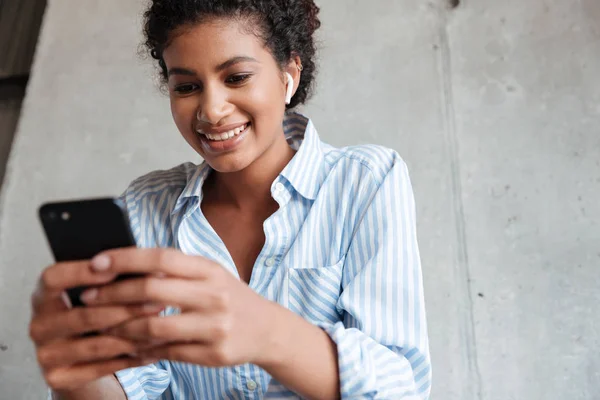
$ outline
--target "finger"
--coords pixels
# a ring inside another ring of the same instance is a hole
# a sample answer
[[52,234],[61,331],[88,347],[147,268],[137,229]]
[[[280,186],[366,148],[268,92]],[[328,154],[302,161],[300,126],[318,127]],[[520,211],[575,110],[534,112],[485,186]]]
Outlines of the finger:
[[229,299],[226,291],[222,290],[215,286],[211,286],[204,281],[164,278],[149,276],[143,278],[132,279],[107,285],[103,287],[90,289],[83,293],[81,297],[84,302],[89,305],[132,304],[137,304],[149,302],[168,305],[184,309],[195,309],[216,312],[223,311],[228,307]]
[[136,351],[136,346],[133,342],[111,336],[94,336],[96,337],[83,338],[74,340],[56,341],[49,344],[38,349],[37,353],[39,364],[45,369],[49,369],[60,366],[109,360],[121,355],[132,354]]
[[151,305],[149,306],[135,306],[125,307],[121,306],[103,307],[78,307],[61,313],[43,314],[33,319],[30,325],[30,336],[33,341],[38,344],[46,343],[60,338],[76,336],[86,333],[104,330],[119,325],[126,321],[137,317],[158,314],[162,308],[158,306]]
[[31,301],[32,313],[34,316],[41,313],[63,311],[70,308],[70,301],[65,291],[48,290],[45,286],[41,277],[37,283],[34,291],[31,297]]
[[107,334],[117,336],[125,339],[138,341],[159,340],[170,342],[195,342],[212,343],[225,339],[231,332],[232,328],[232,324],[229,319],[220,315],[205,315],[197,313],[188,313],[178,315],[163,317],[147,317],[141,318],[122,324],[107,331]]
[[191,363],[208,367],[223,367],[237,365],[242,361],[237,359],[233,353],[222,347],[215,346],[204,344],[195,344],[173,344],[160,347],[145,351],[142,354],[144,358],[159,359],[167,359],[171,361],[177,361]]
[[217,269],[222,269],[219,265],[203,257],[186,255],[180,251],[173,249],[155,248],[149,249],[126,248],[111,250],[101,253],[92,260],[92,266],[96,271],[103,272],[110,271],[121,274],[124,273],[159,274],[161,273],[181,278],[194,279],[208,279],[213,271]]
[[82,364],[68,367],[51,370],[44,375],[45,379],[51,389],[58,390],[67,390],[74,389],[105,376],[110,375],[121,370],[151,364],[158,361],[157,359],[145,359],[144,358],[121,358],[95,363]]
[[44,292],[50,292],[52,296],[56,296],[66,289],[82,286],[94,286],[108,283],[116,278],[116,273],[111,271],[107,271],[99,273],[90,268],[90,261],[71,261],[58,263],[47,268],[43,272],[40,281],[41,290]]
[[160,346],[164,346],[171,343],[170,341],[165,340],[161,340],[155,339],[157,340],[148,340],[136,341],[135,344],[136,348],[138,352],[138,355],[147,350],[151,350],[152,349]]
[[31,300],[32,315],[36,315],[49,312],[57,312],[64,311],[68,309],[67,305],[63,299],[63,292],[44,292],[42,288],[38,284],[38,286],[32,295]]

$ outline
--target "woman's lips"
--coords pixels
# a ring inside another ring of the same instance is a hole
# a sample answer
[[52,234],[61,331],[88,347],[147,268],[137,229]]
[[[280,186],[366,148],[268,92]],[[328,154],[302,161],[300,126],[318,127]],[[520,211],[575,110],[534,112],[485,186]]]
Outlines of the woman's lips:
[[197,129],[196,132],[207,137],[209,140],[216,141],[224,141],[232,138],[235,136],[237,136],[246,129],[249,123],[246,123],[227,129],[214,130],[205,132],[201,129]]
[[198,133],[203,145],[207,151],[215,153],[216,152],[226,152],[234,149],[244,140],[251,128],[251,123],[245,123],[233,129],[220,133],[205,133],[200,130],[197,130]]

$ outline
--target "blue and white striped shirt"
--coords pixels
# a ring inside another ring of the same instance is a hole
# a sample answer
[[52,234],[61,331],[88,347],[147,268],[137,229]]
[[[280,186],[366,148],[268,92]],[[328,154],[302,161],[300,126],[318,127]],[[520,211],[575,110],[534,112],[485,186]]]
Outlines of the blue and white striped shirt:
[[[265,298],[278,303],[325,330],[337,345],[342,399],[427,399],[430,393],[431,373],[421,271],[415,224],[415,206],[407,168],[396,152],[379,146],[360,146],[338,149],[322,143],[311,121],[298,114],[288,114],[284,123],[284,130],[290,146],[299,151],[271,185],[272,195],[281,208],[264,222],[266,241],[252,271],[250,287]],[[238,272],[225,246],[203,215],[200,207],[203,183],[210,171],[209,165],[186,163],[167,171],[156,171],[134,181],[123,196],[139,247],[175,247],[187,254],[199,255],[214,260],[238,277]],[[290,399],[298,396],[273,379],[263,370],[251,364],[227,368],[211,368],[164,360],[152,365],[120,371],[116,374],[129,399]],[[177,312],[169,308],[167,315]]]

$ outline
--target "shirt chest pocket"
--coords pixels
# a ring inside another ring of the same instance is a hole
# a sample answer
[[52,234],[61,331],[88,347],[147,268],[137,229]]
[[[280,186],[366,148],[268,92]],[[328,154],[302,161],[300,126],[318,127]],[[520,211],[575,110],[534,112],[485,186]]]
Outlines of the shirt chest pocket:
[[314,324],[326,322],[335,323],[341,320],[341,316],[336,308],[341,291],[341,284],[344,259],[342,259],[334,265],[318,267],[298,268],[289,267],[287,271],[288,275],[288,305],[289,309]]

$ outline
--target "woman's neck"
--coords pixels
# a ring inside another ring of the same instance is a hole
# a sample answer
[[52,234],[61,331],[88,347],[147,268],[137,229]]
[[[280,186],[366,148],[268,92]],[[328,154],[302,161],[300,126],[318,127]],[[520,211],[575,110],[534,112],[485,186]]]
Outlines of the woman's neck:
[[271,193],[271,186],[273,182],[293,157],[296,152],[287,143],[282,134],[282,139],[269,148],[264,154],[243,170],[230,173],[221,173],[214,171],[208,178],[204,188],[204,196],[206,201],[219,203],[221,205],[230,205],[242,211],[251,211],[263,209],[273,201]]

